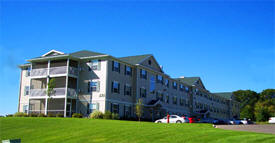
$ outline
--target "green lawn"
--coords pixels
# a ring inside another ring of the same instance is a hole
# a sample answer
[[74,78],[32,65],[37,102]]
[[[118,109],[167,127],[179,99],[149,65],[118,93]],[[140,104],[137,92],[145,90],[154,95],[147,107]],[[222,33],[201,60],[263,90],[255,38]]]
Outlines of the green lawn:
[[97,142],[104,143],[108,142],[113,143],[171,143],[180,142],[178,143],[188,142],[193,142],[197,143],[202,142],[231,142],[229,143],[246,142],[250,143],[253,142],[266,142],[275,143],[275,135],[245,132],[231,131],[213,128],[211,124],[158,124],[146,122],[123,121],[113,120],[100,120],[84,119],[62,118],[31,118],[27,117],[17,118],[11,117],[9,118],[0,118],[0,140],[21,138],[23,143],[36,143],[45,142],[49,143],[76,142],[80,143]]

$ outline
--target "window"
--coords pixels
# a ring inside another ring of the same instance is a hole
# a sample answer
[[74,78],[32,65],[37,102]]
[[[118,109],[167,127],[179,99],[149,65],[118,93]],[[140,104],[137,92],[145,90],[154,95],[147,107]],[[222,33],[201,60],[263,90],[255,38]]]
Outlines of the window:
[[169,95],[166,95],[165,102],[168,103],[169,103]]
[[157,83],[159,83],[163,84],[163,77],[161,75],[157,75]]
[[177,89],[177,83],[175,82],[173,82],[173,88],[176,89]]
[[90,64],[90,69],[93,70],[100,70],[100,60],[92,60]]
[[24,96],[29,95],[30,87],[29,86],[25,86],[25,87],[24,91],[25,89],[24,95],[26,95]]
[[177,104],[177,97],[175,95],[173,98],[173,104]]
[[146,70],[140,69],[140,78],[147,79],[147,71]]
[[131,90],[132,90],[130,85],[126,84],[124,87],[124,95],[128,95],[131,96]]
[[169,80],[167,79],[165,79],[165,83],[164,83],[166,87],[169,87]]
[[153,76],[151,76],[150,81],[150,93],[154,93],[155,91],[155,77]]
[[163,95],[159,90],[156,94],[157,101],[158,100],[164,101],[163,100]]
[[125,107],[124,105],[125,111],[124,109],[124,114],[125,118],[130,118],[131,116],[131,107],[126,105]]
[[95,110],[99,110],[99,103],[90,103],[89,106],[89,113],[91,113]]
[[112,104],[112,111],[110,112],[115,113],[119,114],[119,105],[117,104]]
[[23,108],[23,112],[26,113],[28,112],[28,105],[24,105]]
[[125,75],[127,75],[131,76],[132,74],[132,68],[130,67],[125,65]]
[[90,88],[91,90],[89,91],[100,91],[100,82],[98,81],[92,81],[90,84]]
[[188,92],[189,92],[189,88],[187,87],[185,87],[185,91]]
[[184,91],[184,87],[185,88],[182,83],[181,85],[180,83],[180,90],[183,91]]
[[148,60],[148,64],[151,65],[151,60]]
[[182,107],[185,103],[184,99],[182,97],[180,100],[180,104]]
[[140,97],[146,97],[146,89],[144,88],[140,88]]
[[114,81],[112,83],[112,93],[120,93],[120,84],[118,82]]
[[25,76],[27,77],[30,76],[30,67],[27,67]]
[[120,72],[120,63],[115,61],[113,61],[112,64],[112,71]]

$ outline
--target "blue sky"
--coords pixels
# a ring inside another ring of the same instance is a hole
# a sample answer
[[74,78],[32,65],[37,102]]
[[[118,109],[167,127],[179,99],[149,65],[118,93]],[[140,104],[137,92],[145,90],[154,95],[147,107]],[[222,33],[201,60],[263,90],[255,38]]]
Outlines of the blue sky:
[[142,54],[153,54],[166,73],[173,77],[186,76],[201,76],[206,88],[213,92],[232,91],[240,89],[250,89],[259,92],[267,88],[275,88],[275,77],[274,18],[275,5],[273,0],[259,1],[255,0],[231,1],[199,1],[152,1],[148,2],[120,1],[113,2],[85,1],[78,2],[52,1],[45,2],[31,1],[0,1],[0,59],[1,90],[0,97],[0,115],[17,112],[20,72],[16,65],[25,63],[27,59],[39,56],[53,49],[69,53],[84,49],[99,52],[110,54],[117,57]]

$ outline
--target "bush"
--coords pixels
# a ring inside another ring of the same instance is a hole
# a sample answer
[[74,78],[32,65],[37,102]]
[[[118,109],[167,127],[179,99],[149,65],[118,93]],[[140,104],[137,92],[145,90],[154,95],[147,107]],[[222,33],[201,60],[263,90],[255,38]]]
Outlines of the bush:
[[32,117],[37,117],[39,115],[36,113],[31,113],[27,116]]
[[36,116],[39,117],[46,117],[46,115],[42,113],[40,113]]
[[56,117],[64,117],[64,115],[59,113],[60,114],[56,114]]
[[95,110],[89,115],[90,118],[95,119],[102,119],[103,117],[103,113],[101,111]]
[[112,113],[112,119],[117,120],[119,119],[119,114],[115,113]]
[[14,117],[28,117],[27,113],[20,112],[16,112],[13,116]]
[[48,117],[56,117],[56,115],[52,113],[48,113],[47,116]]
[[112,119],[112,113],[110,111],[106,111],[103,116],[103,119]]
[[73,113],[72,116],[72,118],[82,118],[84,116],[80,113]]
[[13,117],[13,114],[7,114],[6,117]]

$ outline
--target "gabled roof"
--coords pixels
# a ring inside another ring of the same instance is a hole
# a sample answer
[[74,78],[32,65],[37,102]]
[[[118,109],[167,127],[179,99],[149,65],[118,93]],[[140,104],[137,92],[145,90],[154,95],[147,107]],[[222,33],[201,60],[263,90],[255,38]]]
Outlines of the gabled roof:
[[231,92],[221,92],[217,93],[213,93],[213,94],[223,97],[227,99],[232,99],[233,93]]
[[56,50],[52,50],[48,52],[41,56],[41,57],[52,56],[63,55],[64,53]]
[[86,50],[81,50],[83,51],[73,52],[75,53],[70,53],[69,55],[80,58],[84,57],[97,56],[102,55],[106,55],[106,54],[94,52]]
[[191,86],[195,84],[199,79],[200,81],[200,77],[185,77],[183,78],[176,78],[176,80],[178,80]]
[[153,55],[151,54],[146,54],[144,55],[138,55],[134,56],[122,57],[118,58],[119,60],[132,64],[136,65],[137,64],[141,63],[143,61],[147,58]]

